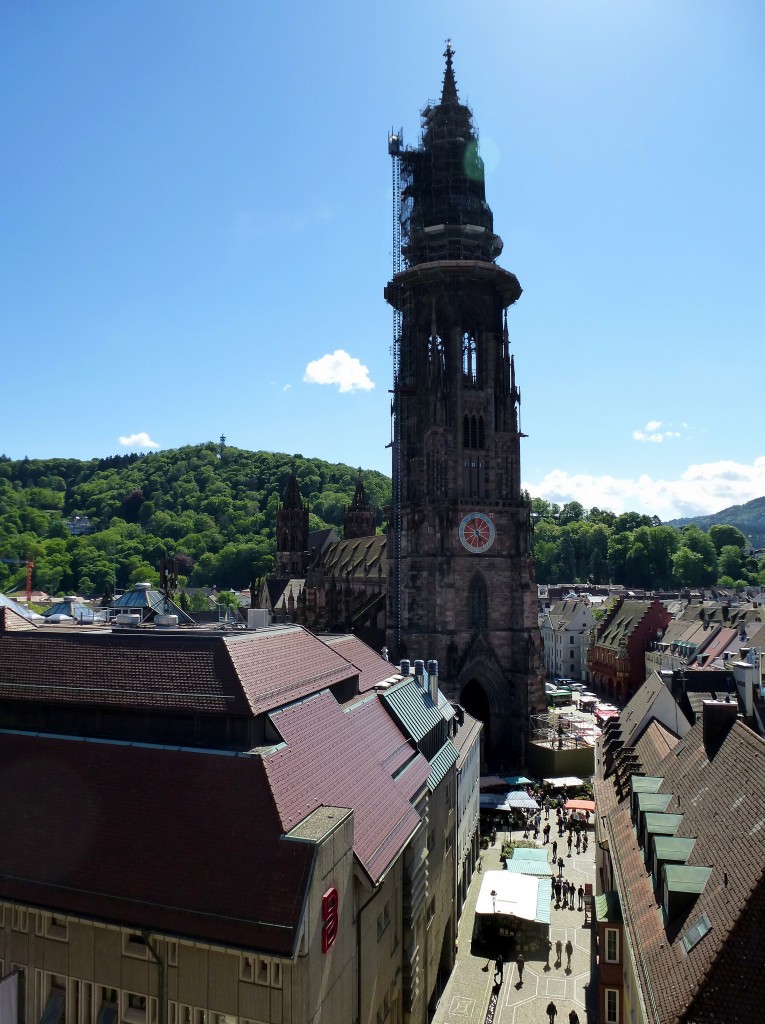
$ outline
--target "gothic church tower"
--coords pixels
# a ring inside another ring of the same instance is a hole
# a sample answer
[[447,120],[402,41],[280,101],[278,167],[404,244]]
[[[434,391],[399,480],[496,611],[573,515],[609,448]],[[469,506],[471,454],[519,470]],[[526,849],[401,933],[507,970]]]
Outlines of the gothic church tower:
[[470,109],[459,101],[452,62],[453,52],[448,43],[441,99],[422,111],[422,135],[417,149],[403,149],[400,136],[391,136],[389,148],[394,161],[394,190],[400,210],[400,263],[384,294],[395,311],[395,352],[393,461],[394,507],[388,543],[389,585],[388,645],[394,655],[439,660],[440,685],[485,723],[487,756],[494,764],[525,763],[529,712],[545,708],[529,503],[521,494],[519,398],[507,329],[507,310],[522,294],[517,277],[495,264],[503,248],[485,197],[484,171]]

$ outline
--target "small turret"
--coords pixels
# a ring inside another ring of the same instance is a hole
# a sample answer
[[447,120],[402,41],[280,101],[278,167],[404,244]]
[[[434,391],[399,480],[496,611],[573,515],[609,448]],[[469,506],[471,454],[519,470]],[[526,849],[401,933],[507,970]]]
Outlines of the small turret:
[[351,505],[346,508],[344,516],[344,535],[346,540],[365,537],[375,536],[375,510],[366,497],[360,468],[357,480],[354,497]]

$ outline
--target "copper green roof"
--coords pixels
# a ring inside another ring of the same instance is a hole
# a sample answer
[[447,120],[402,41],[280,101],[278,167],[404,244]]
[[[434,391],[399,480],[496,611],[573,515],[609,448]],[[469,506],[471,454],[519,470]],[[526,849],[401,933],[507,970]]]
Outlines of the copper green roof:
[[597,921],[610,924],[621,924],[623,920],[619,897],[617,891],[607,891],[603,893],[595,896],[595,903],[596,917]]
[[430,770],[427,781],[429,789],[432,793],[456,762],[458,757],[458,752],[451,742],[447,741],[430,761]]

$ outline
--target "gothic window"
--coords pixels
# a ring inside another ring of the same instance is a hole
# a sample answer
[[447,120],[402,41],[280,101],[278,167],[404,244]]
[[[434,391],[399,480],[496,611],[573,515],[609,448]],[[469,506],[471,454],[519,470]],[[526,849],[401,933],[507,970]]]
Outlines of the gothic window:
[[470,419],[466,414],[463,419],[463,446],[467,448],[470,446]]
[[468,616],[470,630],[477,630],[487,627],[487,591],[485,582],[481,574],[476,574],[472,579],[470,584]]
[[463,445],[466,448],[479,449],[485,449],[485,427],[483,417],[469,416],[465,415],[463,419]]
[[445,366],[445,361],[444,344],[442,338],[437,335],[431,335],[428,339],[428,361],[435,374],[443,373]]
[[474,337],[469,333],[464,333],[462,341],[462,362],[463,382],[469,384],[473,385],[477,383],[478,375],[476,342]]
[[477,445],[479,449],[485,449],[485,432],[484,421],[483,417],[478,417],[478,441]]

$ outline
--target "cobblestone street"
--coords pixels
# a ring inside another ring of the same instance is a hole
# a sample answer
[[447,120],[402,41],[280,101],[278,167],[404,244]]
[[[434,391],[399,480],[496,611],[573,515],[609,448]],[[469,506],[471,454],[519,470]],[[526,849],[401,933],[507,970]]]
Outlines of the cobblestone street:
[[[503,983],[498,992],[492,1018],[491,1010],[488,1019],[496,1024],[548,1024],[547,1006],[552,999],[558,1009],[556,1024],[568,1024],[570,1010],[576,1010],[581,1024],[597,1024],[597,984],[592,949],[593,932],[590,926],[584,927],[585,911],[556,908],[552,902],[550,936],[553,946],[548,969],[544,959],[526,959],[521,986],[516,965],[512,959],[505,964]],[[494,987],[494,962],[471,954],[471,939],[476,901],[483,875],[477,872],[472,881],[459,926],[457,960],[433,1018],[435,1024],[485,1024]],[[577,887],[581,884],[594,883],[594,850],[592,840],[586,854],[577,854],[574,847],[571,858],[565,855],[566,845],[559,840],[565,863],[563,875]],[[521,838],[522,829],[498,834],[496,844],[483,851],[483,871],[501,869],[500,859],[502,839]],[[569,939],[574,947],[569,970],[565,951],[561,963],[556,962],[555,943],[559,938],[564,946]],[[537,846],[544,847],[540,837]]]

